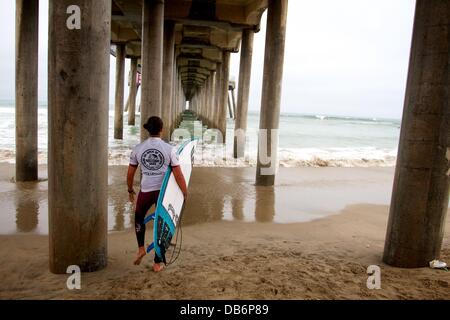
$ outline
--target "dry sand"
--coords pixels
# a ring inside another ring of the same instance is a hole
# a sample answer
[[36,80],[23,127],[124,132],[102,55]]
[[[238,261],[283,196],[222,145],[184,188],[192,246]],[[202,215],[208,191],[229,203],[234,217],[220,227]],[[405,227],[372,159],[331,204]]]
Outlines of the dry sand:
[[[289,168],[281,169],[276,189],[252,187],[254,169],[196,168],[190,189],[191,195],[184,216],[182,253],[177,261],[158,275],[150,271],[152,257],[146,257],[144,264],[138,267],[131,265],[135,254],[135,237],[132,230],[109,233],[109,260],[107,268],[96,273],[82,274],[82,290],[70,292],[66,287],[67,275],[54,275],[48,272],[48,240],[46,235],[32,234],[12,234],[0,236],[0,299],[17,299],[449,299],[450,272],[428,269],[400,269],[387,266],[381,262],[388,212],[388,197],[392,180],[392,169],[380,168]],[[14,167],[0,165],[0,196],[2,215],[7,216],[10,207],[7,196],[19,192],[8,184],[8,176],[12,174]],[[367,267],[374,264],[381,267],[381,290],[370,290],[366,288]],[[447,219],[446,232],[441,259],[450,262],[450,224]],[[120,179],[110,185],[110,194],[122,199],[127,196],[123,192],[124,184]],[[121,177],[127,168],[115,167],[110,170],[111,177]],[[46,188],[44,181],[29,197],[41,197]]]

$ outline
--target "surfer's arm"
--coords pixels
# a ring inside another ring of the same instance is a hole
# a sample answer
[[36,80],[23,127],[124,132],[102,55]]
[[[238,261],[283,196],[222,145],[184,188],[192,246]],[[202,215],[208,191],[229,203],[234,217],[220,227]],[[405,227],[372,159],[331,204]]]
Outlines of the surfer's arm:
[[130,201],[134,202],[134,195],[135,193],[133,187],[134,182],[134,178],[137,168],[137,166],[131,165],[129,165],[128,169],[127,178],[128,194],[129,192]]
[[178,185],[183,193],[185,200],[187,199],[188,194],[186,182],[180,166],[174,166],[176,167],[172,167],[173,173],[176,181]]

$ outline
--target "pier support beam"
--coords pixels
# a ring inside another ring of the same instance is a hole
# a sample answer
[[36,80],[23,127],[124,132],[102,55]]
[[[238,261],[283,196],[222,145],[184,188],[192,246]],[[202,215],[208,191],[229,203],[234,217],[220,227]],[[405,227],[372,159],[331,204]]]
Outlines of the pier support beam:
[[195,94],[192,98],[191,96],[190,103],[190,110],[191,110],[196,113],[197,113],[196,99]]
[[260,118],[260,128],[256,180],[256,185],[269,186],[274,185],[277,162],[277,149],[279,121],[281,98],[284,57],[285,40],[288,4],[288,0],[269,0],[267,20],[264,69]]
[[143,25],[142,48],[142,79],[141,102],[141,140],[148,139],[148,132],[142,128],[150,116],[161,116],[162,108],[161,109],[162,93],[163,55],[163,40],[164,18],[164,0],[143,0]]
[[200,88],[196,89],[198,90],[195,94],[196,102],[197,114],[200,118],[201,116],[201,103],[200,92]]
[[211,72],[208,82],[208,98],[207,105],[208,103],[207,110],[207,126],[210,128],[212,125],[212,114],[214,106],[214,72]]
[[15,94],[16,110],[16,181],[34,181],[38,179],[38,68],[38,51],[39,1],[16,0],[16,90]]
[[[186,98],[182,82],[181,78],[179,78],[179,102],[181,110],[184,111],[186,108]],[[181,117],[180,118],[181,120]]]
[[203,121],[204,115],[204,96],[205,90],[204,86],[202,86],[199,91],[200,110],[200,116]]
[[218,130],[222,133],[223,137],[223,141],[225,144],[226,140],[227,116],[228,93],[229,81],[230,51],[223,51],[223,61],[221,67],[221,76],[220,87],[218,95],[219,99],[218,108]]
[[172,99],[173,95],[172,91],[173,85],[174,62],[175,30],[175,25],[173,21],[165,21],[164,26],[164,47],[163,68],[163,72],[164,80],[162,86],[162,95],[164,98],[162,101],[162,117],[164,124],[163,135],[163,139],[170,142],[170,136],[173,125]]
[[221,63],[217,65],[216,78],[215,96],[214,117],[214,129],[219,129],[220,114],[222,99],[222,80],[223,82],[222,76],[223,72],[222,71],[222,63]]
[[171,118],[170,137],[177,126],[178,122],[178,118],[179,114],[177,106],[177,93],[178,79],[176,61],[176,56],[175,51],[174,49],[172,68],[172,78],[171,99]]
[[207,120],[207,116],[208,102],[208,93],[209,95],[208,86],[208,81],[207,79],[203,85],[203,113],[204,121],[206,124]]
[[128,125],[133,126],[135,125],[136,102],[138,88],[137,84],[138,68],[138,58],[134,57],[132,59],[131,57],[130,74],[131,74],[130,85],[129,101],[128,108]]
[[107,226],[108,138],[109,56],[110,50],[111,0],[76,0],[77,5],[81,8],[81,29],[70,29],[66,27],[67,16],[67,8],[73,4],[74,0],[49,0],[49,62],[48,84],[49,100],[48,104],[49,124],[48,192],[49,198],[49,247],[50,269],[52,273],[65,274],[68,266],[77,265],[85,272],[95,271],[104,268],[107,264]]
[[125,44],[116,44],[116,66],[115,99],[115,106],[114,129],[114,139],[123,140],[123,124],[124,102],[124,92],[125,70]]
[[236,120],[236,102],[235,93],[235,89],[233,86],[230,91],[231,96],[231,100],[233,113],[233,120]]
[[227,93],[227,102],[229,115],[230,119],[234,119],[234,116],[232,104],[230,96],[230,90],[228,90]]
[[218,97],[218,93],[220,89],[220,64],[218,64],[216,70],[214,74],[214,84],[212,101],[211,112],[211,124],[210,128],[217,129],[218,127],[218,119],[217,121],[218,113],[218,101],[219,101]]
[[450,59],[450,2],[435,0],[417,0],[412,45],[398,156],[383,260],[389,265],[408,268],[425,267],[431,260],[439,258],[443,238],[445,217],[448,209],[449,190],[450,134],[450,91]]
[[201,111],[202,121],[205,121],[206,111],[206,95],[207,93],[206,82],[202,85],[201,90],[201,97],[200,95],[201,101]]
[[197,112],[198,116],[201,117],[201,103],[200,90],[199,88],[195,95],[196,100],[196,104]]
[[240,158],[245,156],[245,142],[242,143],[245,139],[247,127],[247,120],[249,96],[251,79],[251,72],[253,49],[254,33],[251,29],[244,29],[242,35],[240,62],[239,77],[239,84],[237,102],[237,106],[235,114],[235,128],[234,147],[233,154],[234,158]]

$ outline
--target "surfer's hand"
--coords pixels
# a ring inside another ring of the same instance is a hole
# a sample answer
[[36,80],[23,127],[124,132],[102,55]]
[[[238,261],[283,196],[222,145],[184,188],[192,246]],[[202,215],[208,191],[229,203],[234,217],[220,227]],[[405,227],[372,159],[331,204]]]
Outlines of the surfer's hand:
[[128,193],[129,197],[129,201],[133,203],[135,202],[135,192],[133,191],[134,192],[130,192]]

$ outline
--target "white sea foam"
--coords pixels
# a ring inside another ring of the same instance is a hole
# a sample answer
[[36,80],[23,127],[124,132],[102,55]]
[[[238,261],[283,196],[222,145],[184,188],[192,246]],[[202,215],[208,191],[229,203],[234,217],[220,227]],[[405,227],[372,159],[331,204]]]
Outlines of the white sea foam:
[[[279,149],[278,158],[280,167],[366,167],[377,166],[386,167],[395,165],[396,157],[396,152],[387,150],[354,150],[350,149],[344,150],[297,149]],[[257,156],[257,152],[247,152],[244,158],[238,159],[234,159],[230,151],[229,153],[224,146],[205,146],[199,145],[194,157],[196,166],[209,167],[252,167],[256,166]],[[109,165],[128,165],[131,146],[122,150],[109,150]],[[0,149],[0,162],[15,163],[15,150]],[[47,163],[47,152],[40,150],[38,154],[39,163],[43,164]]]
[[[278,158],[280,167],[320,167],[325,166],[344,167],[395,166],[399,124],[398,120],[382,119],[370,119],[346,117],[335,117],[323,115],[314,116],[289,114],[282,115],[280,121],[280,147],[278,151]],[[227,145],[200,144],[195,155],[196,166],[244,167],[256,165],[257,157],[257,130],[259,122],[258,114],[250,113],[249,117],[247,134],[248,134],[245,158],[236,160],[232,156],[233,144],[233,121],[228,122]],[[113,139],[114,112],[109,110],[109,165],[128,165],[130,151],[139,141],[139,127],[124,126],[124,140],[118,141]],[[15,163],[15,114],[13,106],[0,106],[0,162]],[[38,157],[39,163],[47,164],[47,110],[45,106],[41,106],[38,110]],[[139,113],[136,119],[136,124],[140,123]],[[126,115],[123,121],[127,122]]]
[[[372,147],[355,149],[351,148],[318,149],[312,148],[295,149],[293,148],[280,148],[278,151],[278,159],[280,167],[369,167],[374,166],[385,167],[394,166],[396,159],[396,150],[380,150]],[[217,146],[199,145],[195,155],[195,162],[197,166],[201,166],[212,167],[216,166],[225,167],[252,167],[256,166],[257,158],[257,151],[253,149],[248,150],[243,158],[239,159],[234,159],[232,155],[232,151],[224,146]]]

